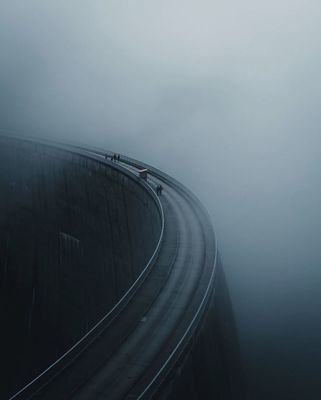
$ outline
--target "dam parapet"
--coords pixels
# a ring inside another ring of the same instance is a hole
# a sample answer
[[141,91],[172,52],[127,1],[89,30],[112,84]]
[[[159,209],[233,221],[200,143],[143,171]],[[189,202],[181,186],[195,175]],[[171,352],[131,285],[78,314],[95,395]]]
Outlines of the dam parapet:
[[[0,188],[6,193],[1,201],[0,230],[1,239],[0,270],[3,278],[2,311],[6,321],[2,343],[10,343],[6,355],[10,368],[4,371],[8,384],[1,390],[13,400],[60,399],[94,400],[103,397],[110,400],[131,399],[242,399],[238,350],[232,309],[222,267],[220,262],[215,235],[208,214],[198,199],[184,186],[163,172],[122,155],[113,162],[108,160],[113,153],[104,150],[72,145],[2,138],[0,152],[1,159]],[[157,197],[155,190],[160,184],[164,190]],[[148,170],[147,177],[140,178],[141,169]]]

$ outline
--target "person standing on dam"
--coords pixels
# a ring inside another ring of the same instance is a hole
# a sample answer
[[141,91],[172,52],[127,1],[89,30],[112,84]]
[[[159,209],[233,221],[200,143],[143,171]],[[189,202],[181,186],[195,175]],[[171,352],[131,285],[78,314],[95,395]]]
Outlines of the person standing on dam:
[[163,194],[162,193],[163,188],[162,185],[157,185],[156,189],[156,193],[159,195]]

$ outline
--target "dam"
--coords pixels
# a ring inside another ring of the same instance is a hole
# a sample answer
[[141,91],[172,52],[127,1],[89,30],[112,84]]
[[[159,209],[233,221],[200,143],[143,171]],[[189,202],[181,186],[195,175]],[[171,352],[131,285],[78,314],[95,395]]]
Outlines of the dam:
[[[101,149],[31,140],[0,137],[0,186],[1,190],[0,229],[1,314],[3,319],[1,334],[1,399],[190,399],[222,399],[242,398],[242,386],[237,344],[227,290],[214,232],[208,216],[198,199],[184,186],[164,173],[139,161],[121,155],[119,161],[112,161],[112,153]],[[164,189],[159,197],[154,190],[160,183]],[[143,169],[148,171],[147,179],[141,179],[139,172]]]

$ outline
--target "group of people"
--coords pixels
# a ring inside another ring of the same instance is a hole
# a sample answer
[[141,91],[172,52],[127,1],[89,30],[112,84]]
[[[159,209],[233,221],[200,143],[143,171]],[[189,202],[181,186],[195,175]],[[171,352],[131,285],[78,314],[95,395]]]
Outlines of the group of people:
[[160,185],[160,184],[156,186],[156,191],[157,195],[161,195],[162,193],[163,188],[162,185]]
[[[114,154],[110,156],[111,161],[116,162],[116,161],[120,161],[120,156],[119,154],[115,154],[114,152]],[[105,157],[106,161],[107,160],[109,156],[106,154]]]

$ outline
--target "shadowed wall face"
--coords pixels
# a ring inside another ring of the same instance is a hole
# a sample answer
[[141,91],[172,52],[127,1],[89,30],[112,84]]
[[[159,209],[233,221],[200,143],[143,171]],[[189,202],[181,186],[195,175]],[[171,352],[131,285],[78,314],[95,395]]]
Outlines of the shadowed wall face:
[[0,152],[0,251],[1,295],[0,310],[2,318],[1,341],[1,398],[11,393],[53,361],[78,339],[111,308],[136,278],[154,251],[160,234],[160,216],[156,205],[150,194],[138,184],[119,172],[93,161],[86,162],[84,158],[61,151],[35,145],[1,141]]

